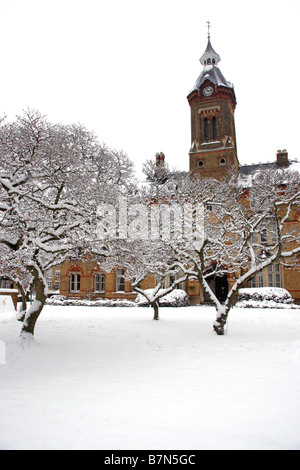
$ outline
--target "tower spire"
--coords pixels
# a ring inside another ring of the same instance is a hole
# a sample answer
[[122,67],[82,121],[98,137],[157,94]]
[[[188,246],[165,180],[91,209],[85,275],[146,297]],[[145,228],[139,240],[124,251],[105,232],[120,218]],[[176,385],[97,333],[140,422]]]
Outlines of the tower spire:
[[210,21],[207,21],[208,35],[207,36],[209,40],[210,38],[210,31],[211,25]]
[[216,53],[212,47],[210,40],[210,33],[211,25],[210,21],[207,21],[207,28],[208,32],[207,36],[208,40],[206,49],[204,53],[200,58],[200,62],[202,65],[206,65],[211,64],[216,65],[220,62],[221,58],[220,58],[219,54]]

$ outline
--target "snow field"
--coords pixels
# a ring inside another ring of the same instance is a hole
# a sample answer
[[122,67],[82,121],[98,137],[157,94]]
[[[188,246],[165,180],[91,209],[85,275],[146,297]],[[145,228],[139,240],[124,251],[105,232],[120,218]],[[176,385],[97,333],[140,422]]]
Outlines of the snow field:
[[152,321],[152,308],[112,308],[66,307],[46,305],[36,326],[36,341],[28,348],[20,349],[17,338],[22,324],[11,319],[10,313],[0,312],[0,339],[6,344],[6,364],[0,365],[0,449],[251,449],[300,449],[300,310],[250,309],[234,308],[230,313],[228,334],[223,337],[217,336],[211,328],[216,315],[213,307],[160,308],[161,321]]

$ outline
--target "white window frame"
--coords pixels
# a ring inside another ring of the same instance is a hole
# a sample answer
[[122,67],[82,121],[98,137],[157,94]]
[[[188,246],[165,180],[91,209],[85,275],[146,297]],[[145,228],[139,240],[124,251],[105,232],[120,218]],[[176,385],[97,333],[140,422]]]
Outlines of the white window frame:
[[81,282],[81,278],[80,273],[71,273],[70,276],[70,292],[80,292]]
[[274,265],[273,264],[269,266],[268,267],[268,286],[271,287],[275,287],[280,288],[282,285],[281,274],[281,270],[279,262]]
[[103,273],[96,273],[94,276],[94,292],[105,292],[106,284],[106,275]]
[[125,269],[123,268],[119,268],[117,269],[116,278],[116,292],[125,292]]

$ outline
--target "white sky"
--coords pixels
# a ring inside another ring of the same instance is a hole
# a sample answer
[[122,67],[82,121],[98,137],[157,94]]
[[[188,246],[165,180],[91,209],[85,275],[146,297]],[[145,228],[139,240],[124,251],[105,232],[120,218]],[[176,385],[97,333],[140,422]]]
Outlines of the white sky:
[[220,68],[226,79],[234,83],[237,100],[235,116],[239,159],[241,164],[275,160],[276,150],[286,148],[291,159],[300,158],[298,135],[299,81],[300,0],[253,0],[249,3],[238,0],[51,0],[0,0],[1,64],[0,115],[6,114],[10,120],[29,106],[48,116],[49,121],[67,123],[80,122],[98,135],[99,139],[113,148],[123,149],[135,163],[139,172],[144,161],[154,157],[156,152],[163,150],[170,167],[188,171],[188,153],[190,146],[190,109],[186,98],[202,69],[199,60],[207,45],[206,21],[211,21],[211,43],[221,57]]

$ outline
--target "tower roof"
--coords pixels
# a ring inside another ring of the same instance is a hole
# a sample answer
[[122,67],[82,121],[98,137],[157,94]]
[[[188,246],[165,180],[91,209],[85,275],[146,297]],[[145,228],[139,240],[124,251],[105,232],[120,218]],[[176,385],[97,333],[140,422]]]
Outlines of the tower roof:
[[212,64],[216,64],[217,65],[221,60],[220,56],[216,53],[212,47],[210,40],[210,37],[208,37],[208,43],[206,49],[204,53],[199,60],[202,65]]
[[205,65],[194,86],[192,90],[190,91],[199,90],[201,86],[207,79],[211,81],[215,86],[223,86],[229,88],[233,88],[233,87],[232,83],[226,80],[220,69],[215,65],[210,65]]
[[195,84],[189,94],[196,90],[199,90],[201,86],[207,79],[211,81],[215,86],[221,86],[233,89],[233,84],[225,79],[225,78],[218,66],[218,64],[221,60],[220,55],[216,53],[211,44],[210,40],[210,36],[208,36],[208,41],[206,49],[204,53],[199,60],[204,67]]

